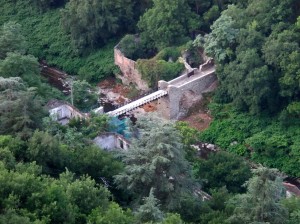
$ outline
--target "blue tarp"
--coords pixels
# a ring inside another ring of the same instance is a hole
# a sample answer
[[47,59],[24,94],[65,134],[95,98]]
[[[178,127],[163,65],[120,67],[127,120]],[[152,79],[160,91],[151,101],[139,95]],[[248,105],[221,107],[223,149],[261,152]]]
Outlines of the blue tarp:
[[131,138],[131,133],[127,130],[128,124],[129,121],[130,123],[130,119],[129,118],[125,118],[121,120],[117,117],[113,117],[110,119],[109,126],[109,130],[110,132],[114,132],[122,135],[127,139]]

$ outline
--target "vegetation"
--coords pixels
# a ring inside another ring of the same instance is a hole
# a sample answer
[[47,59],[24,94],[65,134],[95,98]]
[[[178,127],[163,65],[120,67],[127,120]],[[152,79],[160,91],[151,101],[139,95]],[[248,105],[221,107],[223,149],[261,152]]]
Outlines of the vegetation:
[[72,43],[79,52],[83,52],[90,47],[93,48],[108,41],[112,36],[125,29],[132,21],[132,1],[128,0],[118,0],[113,2],[104,0],[100,1],[93,0],[91,1],[82,1],[70,0],[62,11],[62,23],[64,30],[70,34]]
[[180,205],[180,199],[183,194],[192,190],[191,179],[189,165],[184,157],[183,145],[181,143],[180,136],[172,123],[153,117],[145,117],[138,120],[136,125],[140,134],[140,138],[133,140],[133,141],[129,151],[122,154],[122,160],[125,164],[125,168],[124,172],[116,176],[115,179],[120,188],[128,190],[135,196],[135,203],[140,204],[141,198],[149,195],[150,199],[154,195],[160,202],[164,209],[172,211]]
[[183,71],[184,67],[183,63],[177,62],[168,62],[164,60],[156,60],[156,58],[152,58],[154,59],[139,59],[137,62],[137,67],[138,69],[141,73],[143,79],[147,81],[148,85],[153,88],[154,87],[156,87],[159,80],[164,80],[168,81],[173,79],[177,77]]
[[[153,0],[153,7],[146,12],[141,18],[138,24],[139,29],[142,31],[141,34],[142,41],[145,43],[148,48],[155,48],[161,50],[166,47],[168,47],[184,43],[189,33],[198,27],[198,22],[196,14],[192,12],[186,0],[167,0],[163,1],[157,0]],[[167,11],[169,13],[164,13]]]
[[[177,223],[224,224],[243,223],[298,224],[300,219],[300,200],[294,197],[287,198],[278,169],[286,174],[299,177],[299,122],[300,117],[299,88],[299,61],[300,3],[295,0],[250,0],[246,1],[228,0],[127,0],[123,1],[95,0],[84,1],[68,0],[16,0],[1,0],[0,14],[0,223],[151,223],[164,224]],[[73,75],[79,75],[80,81],[74,81],[74,104],[87,113],[96,103],[96,96],[92,84],[119,72],[113,62],[113,48],[126,33],[140,33],[140,39],[135,35],[126,35],[118,46],[128,57],[138,61],[138,68],[150,85],[154,88],[158,78],[168,80],[177,76],[184,68],[177,60],[184,50],[189,50],[188,60],[194,66],[198,66],[204,51],[216,61],[219,85],[209,109],[215,119],[208,129],[200,133],[183,122],[174,123],[154,116],[142,117],[127,130],[133,136],[130,150],[121,152],[107,152],[94,145],[93,139],[109,129],[109,117],[91,114],[89,120],[74,119],[64,126],[52,121],[44,110],[45,103],[51,98],[64,98],[61,93],[51,88],[40,75],[39,60],[46,60],[49,65],[58,67]],[[191,145],[200,141],[214,143],[222,150],[202,158]],[[252,171],[252,175],[248,164],[253,162],[263,164]]]

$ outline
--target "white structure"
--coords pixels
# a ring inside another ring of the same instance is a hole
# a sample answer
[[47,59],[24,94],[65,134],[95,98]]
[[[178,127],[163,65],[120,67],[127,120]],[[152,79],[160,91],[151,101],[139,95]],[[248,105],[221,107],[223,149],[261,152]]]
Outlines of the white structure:
[[52,100],[46,105],[49,111],[50,115],[50,117],[54,120],[59,122],[60,124],[65,125],[69,122],[70,119],[75,118],[82,118],[82,119],[86,117],[86,115],[82,113],[77,109],[73,106],[66,102],[56,100]]
[[125,113],[135,109],[145,104],[160,98],[168,94],[167,91],[163,90],[159,90],[146,96],[135,101],[125,105],[113,111],[108,112],[107,114],[110,116],[118,116]]
[[130,142],[121,135],[120,134],[107,132],[97,137],[93,140],[96,145],[105,150],[113,150],[115,149],[128,150],[129,146],[130,146]]

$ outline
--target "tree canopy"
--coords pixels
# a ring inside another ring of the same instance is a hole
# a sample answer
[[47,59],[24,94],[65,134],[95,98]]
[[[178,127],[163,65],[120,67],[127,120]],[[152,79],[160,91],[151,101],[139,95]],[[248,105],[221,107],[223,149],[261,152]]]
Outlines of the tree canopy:
[[183,147],[180,136],[173,123],[154,117],[145,117],[139,119],[137,125],[139,132],[139,138],[134,140],[129,151],[122,154],[122,159],[125,164],[125,170],[120,174],[115,176],[115,180],[120,188],[128,190],[134,194],[138,203],[141,199],[149,195],[151,189],[153,189],[153,194],[160,202],[163,207],[169,209],[177,208],[180,204],[180,199],[183,194],[187,192],[191,192],[193,188],[191,180],[189,164],[185,159]]

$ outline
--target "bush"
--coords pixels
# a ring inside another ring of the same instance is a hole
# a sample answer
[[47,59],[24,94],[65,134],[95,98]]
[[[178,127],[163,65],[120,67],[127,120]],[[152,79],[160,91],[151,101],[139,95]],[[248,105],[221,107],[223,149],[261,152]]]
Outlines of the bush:
[[90,82],[95,82],[119,72],[118,68],[114,64],[114,59],[113,48],[116,44],[118,40],[114,40],[110,42],[104,47],[91,52],[86,55],[79,55],[78,51],[73,48],[69,35],[64,32],[60,23],[61,15],[59,8],[51,9],[43,13],[24,0],[20,0],[18,1],[4,1],[3,5],[0,8],[0,25],[10,20],[11,18],[22,26],[22,32],[27,40],[28,48],[28,53],[33,55],[38,58],[46,60],[50,66],[55,66],[63,70],[67,73],[73,75],[78,74],[83,78]]
[[166,48],[165,48],[158,53],[155,57],[156,60],[162,60],[169,61],[170,58],[172,61],[176,61],[181,55],[181,51],[180,47],[168,47]]
[[253,161],[257,162],[269,167],[276,168],[292,176],[299,176],[300,174],[299,164],[300,146],[300,131],[298,123],[289,123],[289,126],[285,127],[278,121],[278,117],[256,117],[243,113],[238,114],[230,109],[230,106],[226,105],[212,104],[210,107],[215,118],[210,127],[201,133],[200,139],[203,141],[210,142],[216,144],[222,148],[235,154],[251,157]]
[[137,67],[142,76],[143,79],[147,81],[148,85],[152,88],[157,86],[157,81],[162,80],[168,81],[173,79],[177,77],[184,69],[184,65],[178,62],[167,62],[163,60],[147,59],[139,59],[137,62]]
[[143,46],[139,39],[139,38],[134,35],[128,35],[130,34],[126,35],[125,35],[119,43],[118,47],[125,56],[133,60],[137,60],[139,58],[144,58],[144,53]]

